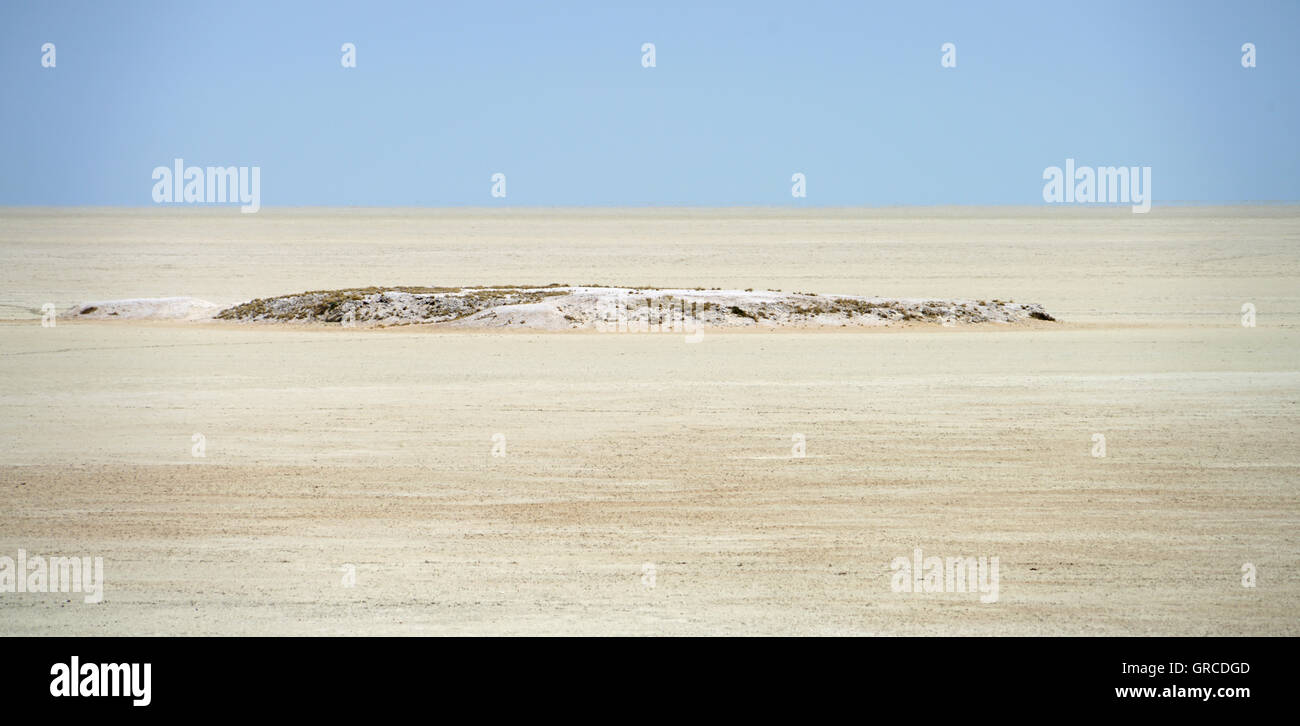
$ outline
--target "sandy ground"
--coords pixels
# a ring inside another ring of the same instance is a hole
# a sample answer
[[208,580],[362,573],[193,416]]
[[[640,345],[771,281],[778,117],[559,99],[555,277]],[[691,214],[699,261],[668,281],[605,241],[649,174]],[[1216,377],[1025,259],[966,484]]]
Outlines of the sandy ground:
[[[535,212],[275,211],[243,216],[221,212],[0,212],[0,332],[0,551],[104,557],[105,602],[86,605],[76,594],[0,593],[0,634],[924,634],[1300,634],[1300,214],[1294,209],[1156,209],[1145,217],[1108,210],[660,211]],[[374,284],[584,283],[595,280],[886,295],[997,297],[1040,302],[1065,321],[1057,327],[708,334],[694,345],[673,334],[469,333],[124,322],[37,324],[40,303],[189,294],[223,304],[287,291]],[[999,557],[999,601],[983,604],[972,593],[893,593],[890,562],[918,547],[928,555]],[[1258,305],[1258,327],[1239,325],[1241,303]],[[1257,567],[1257,588],[1241,587],[1243,562]],[[1106,435],[1107,457],[1092,457],[1094,433]],[[205,436],[206,457],[191,456],[193,434]],[[792,457],[793,434],[806,439],[806,458]]]

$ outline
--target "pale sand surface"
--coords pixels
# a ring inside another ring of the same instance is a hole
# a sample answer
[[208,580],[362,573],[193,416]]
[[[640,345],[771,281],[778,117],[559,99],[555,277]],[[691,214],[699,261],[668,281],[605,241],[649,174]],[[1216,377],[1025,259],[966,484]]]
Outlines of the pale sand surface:
[[[684,211],[507,212],[265,211],[252,221],[227,212],[0,212],[0,294],[17,319],[0,325],[0,551],[103,556],[106,600],[89,606],[76,595],[0,594],[0,634],[730,633],[877,634],[1300,634],[1300,218],[1295,209],[1156,209],[1145,217],[1105,210]],[[97,299],[191,295],[223,304],[298,290],[377,284],[547,284],[555,281],[751,287],[867,295],[993,297],[1040,302],[1065,322],[1055,327],[709,334],[694,345],[673,334],[506,334],[170,323],[63,323],[46,330],[25,310]],[[918,546],[928,555],[1000,557],[1000,601],[982,605],[973,595],[892,593],[889,563]],[[1238,325],[1241,302],[1259,306],[1259,328]],[[794,432],[807,436],[807,458],[789,458]],[[1258,567],[1258,588],[1241,588],[1241,565]],[[190,457],[192,433],[206,435],[207,458]],[[1107,435],[1107,458],[1089,455],[1095,432]],[[507,456],[490,457],[493,433],[506,436]],[[356,564],[356,587],[339,585],[344,563]],[[656,563],[656,587],[642,586],[642,563]]]

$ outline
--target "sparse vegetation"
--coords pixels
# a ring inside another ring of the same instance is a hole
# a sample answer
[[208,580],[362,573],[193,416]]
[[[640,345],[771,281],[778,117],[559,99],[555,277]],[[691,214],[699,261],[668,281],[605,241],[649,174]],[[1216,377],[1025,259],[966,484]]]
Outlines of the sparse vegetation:
[[728,311],[735,315],[751,319],[757,322],[759,318],[754,314],[744,310],[737,306],[732,305]]

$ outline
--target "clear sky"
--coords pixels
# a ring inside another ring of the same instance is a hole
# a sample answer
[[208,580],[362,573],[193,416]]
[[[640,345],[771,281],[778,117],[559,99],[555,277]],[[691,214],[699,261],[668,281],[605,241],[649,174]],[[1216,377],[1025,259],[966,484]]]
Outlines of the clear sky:
[[[1151,166],[1155,205],[1177,201],[1300,200],[1300,2],[1055,2],[660,2],[613,7],[561,2],[38,2],[6,0],[0,8],[1,205],[150,205],[153,169],[180,157],[197,166],[261,166],[262,205],[783,205],[1042,204],[1043,170],[1073,157],[1081,166]],[[507,198],[491,198],[491,175],[507,174]],[[791,174],[807,176],[807,199],[791,198]],[[957,67],[941,68],[941,45],[955,43]],[[357,68],[341,67],[341,45],[355,43]],[[656,68],[642,68],[642,43],[655,43]],[[1243,68],[1241,45],[1256,45],[1256,68]],[[56,67],[43,69],[41,46],[55,43]]]

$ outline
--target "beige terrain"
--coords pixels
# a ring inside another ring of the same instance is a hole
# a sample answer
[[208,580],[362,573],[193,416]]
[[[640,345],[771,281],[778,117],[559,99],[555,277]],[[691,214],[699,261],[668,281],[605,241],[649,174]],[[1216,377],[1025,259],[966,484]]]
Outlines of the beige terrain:
[[[317,210],[0,210],[0,553],[103,557],[104,602],[87,604],[78,593],[0,593],[0,634],[1300,634],[1300,208],[1077,209],[653,210]],[[293,292],[379,285],[577,285],[592,283],[796,291],[904,298],[1004,299],[1042,304],[1060,322],[947,328],[932,323],[851,330],[708,331],[694,344],[677,333],[520,332],[132,320],[39,322],[41,307],[130,298],[195,297],[221,306]],[[985,604],[974,594],[893,592],[891,562],[921,547],[926,556],[999,558],[999,599]],[[1241,325],[1244,302],[1256,306],[1257,327]],[[1244,564],[1255,568],[1257,587],[1242,587]],[[1105,435],[1106,457],[1095,456],[1094,434]],[[203,435],[205,457],[192,456],[195,434]]]

